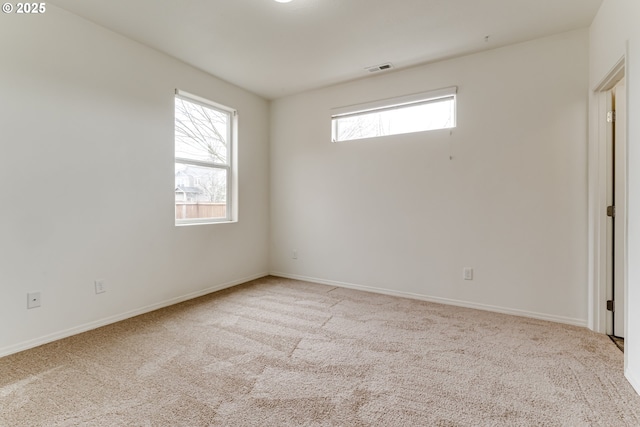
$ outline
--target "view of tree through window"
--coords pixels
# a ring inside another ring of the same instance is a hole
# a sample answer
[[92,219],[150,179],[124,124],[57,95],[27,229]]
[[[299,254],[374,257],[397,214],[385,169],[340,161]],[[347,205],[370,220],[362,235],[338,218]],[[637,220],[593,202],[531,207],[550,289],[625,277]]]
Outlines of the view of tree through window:
[[177,223],[203,222],[230,219],[229,198],[232,113],[183,96],[177,95],[175,99],[175,196],[176,206],[175,217]]
[[332,115],[332,140],[336,142],[432,130],[452,128],[456,126],[456,98],[454,90],[448,90],[446,95],[429,96],[425,93],[425,98],[402,102],[391,100],[387,103],[376,103],[381,105],[367,108],[355,106],[351,110]]

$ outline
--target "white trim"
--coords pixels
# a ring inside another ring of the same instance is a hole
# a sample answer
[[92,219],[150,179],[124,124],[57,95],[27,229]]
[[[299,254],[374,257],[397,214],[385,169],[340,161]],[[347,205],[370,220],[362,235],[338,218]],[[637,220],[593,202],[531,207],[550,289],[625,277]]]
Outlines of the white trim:
[[[174,226],[228,223],[234,223],[238,221],[238,216],[237,211],[238,205],[237,201],[238,195],[237,183],[238,184],[236,168],[237,168],[238,130],[238,114],[237,110],[210,100],[176,88],[174,100],[178,98],[191,103],[199,104],[203,106],[229,115],[229,122],[227,128],[227,137],[229,145],[227,151],[227,164],[188,159],[180,157],[174,157],[174,164],[183,164],[212,169],[222,169],[226,171],[226,218],[218,218],[177,219],[174,212]],[[175,116],[174,118],[174,128],[175,126]]]
[[367,286],[310,277],[272,271],[269,275],[280,277],[334,286],[343,288],[347,288],[388,295],[413,299],[461,307],[481,310],[542,320],[582,327],[587,327],[587,321],[584,319],[579,319],[527,311],[464,301],[446,298],[436,297],[426,295]]
[[450,87],[424,92],[397,97],[346,106],[330,109],[332,118],[343,115],[348,114],[365,112],[365,111],[419,102],[452,96],[457,94],[457,86]]
[[[631,369],[626,368],[625,371],[625,376],[628,381],[632,386],[639,395],[640,393],[640,379],[635,377],[632,373]],[[624,366],[628,366],[627,362]],[[625,351],[625,355],[627,354]]]
[[[410,133],[427,132],[445,129],[451,129],[456,127],[457,111],[457,86],[442,89],[381,100],[344,107],[335,108],[330,110],[331,136],[331,141],[335,143],[375,138],[382,138],[397,135]],[[425,105],[443,103],[452,108],[451,122],[447,122],[441,127],[433,127],[427,126],[428,122],[418,121],[425,127],[406,130],[396,129],[388,132],[381,129],[374,130],[370,129],[362,134],[358,133],[354,135],[338,137],[341,133],[342,124],[345,120],[347,129],[352,129],[353,125],[348,123],[350,118],[361,118],[373,116],[394,110],[404,111]]]
[[[590,106],[594,110],[590,115],[589,134],[589,158],[588,162],[589,226],[588,236],[589,246],[589,261],[588,327],[592,330],[599,333],[608,333],[609,323],[609,314],[606,309],[607,291],[607,217],[605,211],[607,203],[607,141],[606,118],[607,109],[606,100],[606,93],[617,83],[628,75],[626,68],[628,53],[624,54],[593,89]],[[628,92],[628,81],[625,86]]]
[[196,160],[180,157],[175,157],[175,162],[177,163],[191,165],[200,167],[205,168],[210,168],[229,169],[232,167],[228,164],[225,164],[213,162],[204,161],[200,160]]
[[227,106],[196,95],[190,93],[176,88],[175,93],[176,96],[185,100],[202,104],[206,107],[212,107],[223,111],[229,113],[233,116],[237,116],[237,110]]
[[180,227],[196,225],[217,224],[230,224],[239,222],[236,220],[226,218],[201,218],[197,219],[187,219],[175,220],[175,227]]
[[209,294],[270,275],[267,273],[259,273],[244,278],[231,281],[167,300],[123,313],[88,323],[72,328],[47,335],[6,347],[0,349],[0,357],[6,356],[36,347],[85,332],[137,316]]
[[626,74],[626,55],[621,57],[618,61],[605,76],[594,89],[594,92],[604,92],[608,91],[614,87]]

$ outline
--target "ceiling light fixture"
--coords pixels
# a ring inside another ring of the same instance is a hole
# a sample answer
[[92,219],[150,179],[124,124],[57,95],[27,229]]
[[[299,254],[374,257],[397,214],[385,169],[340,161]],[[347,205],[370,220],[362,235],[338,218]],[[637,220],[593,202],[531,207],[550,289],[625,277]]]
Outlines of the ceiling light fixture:
[[293,1],[291,0],[275,0],[276,2],[283,3],[287,3]]

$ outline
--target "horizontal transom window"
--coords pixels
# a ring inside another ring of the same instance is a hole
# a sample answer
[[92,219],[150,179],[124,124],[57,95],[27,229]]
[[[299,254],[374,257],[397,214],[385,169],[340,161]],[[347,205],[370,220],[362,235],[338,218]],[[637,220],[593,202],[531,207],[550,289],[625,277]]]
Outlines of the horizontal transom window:
[[337,142],[442,129],[452,128],[456,126],[456,86],[444,89],[352,106],[332,110],[331,120],[332,126],[332,141]]

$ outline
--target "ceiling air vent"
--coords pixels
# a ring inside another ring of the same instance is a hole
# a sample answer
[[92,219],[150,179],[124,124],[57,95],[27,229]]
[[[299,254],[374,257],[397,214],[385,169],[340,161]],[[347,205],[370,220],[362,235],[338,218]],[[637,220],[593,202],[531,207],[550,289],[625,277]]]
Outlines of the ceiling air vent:
[[377,65],[373,66],[364,68],[371,73],[379,72],[388,70],[393,68],[393,65],[390,63],[386,63]]

